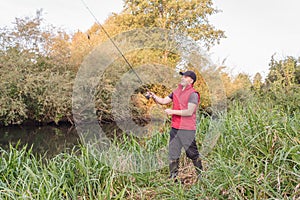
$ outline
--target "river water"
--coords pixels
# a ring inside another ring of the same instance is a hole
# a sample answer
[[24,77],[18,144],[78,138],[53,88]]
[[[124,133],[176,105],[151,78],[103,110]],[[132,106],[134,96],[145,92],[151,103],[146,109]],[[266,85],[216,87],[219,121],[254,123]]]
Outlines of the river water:
[[78,135],[74,126],[66,125],[58,126],[20,126],[0,127],[0,147],[5,150],[8,150],[10,145],[20,148],[27,144],[27,148],[32,147],[32,153],[48,157],[54,156],[60,153],[69,151],[80,144],[80,139]]
[[[27,144],[27,148],[32,148],[32,152],[37,155],[48,157],[52,157],[60,153],[66,152],[70,152],[73,148],[78,148],[81,143],[81,141],[75,127],[68,124],[56,126],[55,125],[37,126],[16,126],[0,127],[0,147],[5,150],[9,150],[10,144],[11,146],[21,148]],[[124,133],[120,128],[120,124],[124,128],[125,121],[123,124],[119,122],[119,126],[115,123],[107,123],[101,124],[101,128],[104,132],[107,137],[112,137],[115,135],[121,136],[119,135]],[[137,126],[138,129],[142,129],[143,127]],[[153,129],[147,128],[148,132]],[[153,123],[156,128],[158,126]],[[158,128],[162,128],[159,125]],[[160,125],[160,123],[157,124]]]

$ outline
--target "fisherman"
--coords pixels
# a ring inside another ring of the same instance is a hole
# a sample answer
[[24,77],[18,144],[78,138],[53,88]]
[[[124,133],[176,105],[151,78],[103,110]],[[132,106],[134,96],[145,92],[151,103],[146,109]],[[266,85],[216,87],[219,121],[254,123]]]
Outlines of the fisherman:
[[177,88],[172,93],[167,96],[163,98],[159,97],[152,92],[148,92],[147,94],[154,99],[157,103],[162,104],[168,104],[173,102],[173,108],[165,110],[166,114],[171,115],[172,117],[170,134],[169,147],[169,162],[170,178],[177,182],[179,162],[182,146],[185,150],[186,156],[191,159],[196,169],[198,179],[201,177],[202,165],[201,159],[195,139],[196,127],[196,113],[198,105],[200,101],[200,94],[195,90],[193,86],[196,80],[196,74],[192,71],[187,71],[185,72],[180,72],[180,75],[182,75],[181,81]]

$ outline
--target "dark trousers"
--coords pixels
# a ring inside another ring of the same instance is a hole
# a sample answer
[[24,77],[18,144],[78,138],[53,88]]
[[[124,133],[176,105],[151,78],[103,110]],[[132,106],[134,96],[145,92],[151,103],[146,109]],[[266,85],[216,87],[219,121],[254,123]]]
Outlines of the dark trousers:
[[170,132],[169,151],[169,160],[172,161],[177,160],[180,158],[182,146],[185,150],[186,154],[186,156],[192,160],[197,160],[199,157],[199,153],[195,139],[195,135],[196,131],[194,130],[184,130],[172,128]]

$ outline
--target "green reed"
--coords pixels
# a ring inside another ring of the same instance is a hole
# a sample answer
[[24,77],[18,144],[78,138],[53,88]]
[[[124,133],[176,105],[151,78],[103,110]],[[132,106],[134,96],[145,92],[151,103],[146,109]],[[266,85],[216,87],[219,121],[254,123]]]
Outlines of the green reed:
[[[111,147],[107,150],[107,154],[100,154],[85,146],[63,153],[51,158],[45,158],[34,155],[29,147],[11,147],[6,151],[1,148],[0,171],[0,199],[296,199],[300,197],[300,141],[299,137],[300,129],[300,112],[288,113],[282,107],[260,99],[254,98],[244,102],[233,102],[229,107],[228,112],[218,116],[218,120],[213,120],[208,117],[200,117],[197,132],[197,141],[201,150],[205,150],[207,154],[203,155],[204,171],[201,180],[190,185],[184,185],[168,180],[168,168],[166,164],[156,169],[151,159],[145,156],[149,152],[154,152],[167,146],[168,140],[168,129],[164,133],[156,132],[148,138],[140,138],[130,134],[125,134],[121,137],[113,139]],[[128,172],[129,168],[123,171],[113,167],[112,161],[118,161],[122,164],[127,155],[135,161],[138,167],[132,168],[132,172]],[[118,152],[130,152],[126,155],[118,154]],[[213,148],[209,149],[212,145],[208,143],[216,144]],[[147,166],[149,170],[140,171]],[[186,162],[185,155],[181,159]],[[211,133],[212,138],[206,136]],[[134,157],[129,153],[134,152]]]

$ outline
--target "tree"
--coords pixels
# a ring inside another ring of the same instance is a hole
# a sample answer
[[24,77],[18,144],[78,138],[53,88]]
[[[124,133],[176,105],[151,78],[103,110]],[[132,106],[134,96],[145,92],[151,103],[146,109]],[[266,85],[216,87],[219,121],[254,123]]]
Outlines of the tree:
[[70,48],[71,54],[71,63],[75,66],[76,70],[78,69],[84,58],[92,49],[92,47],[89,43],[88,39],[87,34],[84,33],[80,31],[78,31],[73,35]]
[[0,125],[19,124],[27,120],[31,121],[46,122],[58,122],[63,118],[65,119],[71,115],[71,103],[72,81],[73,74],[69,70],[69,59],[70,55],[69,46],[69,37],[65,32],[56,30],[54,27],[46,28],[42,26],[43,19],[41,15],[41,11],[38,10],[35,17],[26,17],[22,19],[17,18],[14,27],[0,30],[0,40],[2,44],[0,51],[0,76],[1,80],[0,85]]
[[262,77],[260,73],[256,73],[253,80],[253,86],[254,90],[259,91],[261,89],[262,85]]
[[233,91],[233,95],[232,93],[231,99],[237,99],[242,100],[247,98],[249,94],[250,88],[251,90],[251,85],[252,85],[250,80],[249,75],[248,75],[244,73],[239,73],[233,81],[232,85]]
[[299,60],[291,56],[286,57],[280,60],[276,60],[274,54],[269,65],[270,66],[269,73],[267,77],[266,81],[268,92],[266,96],[276,103],[278,105],[279,105],[287,112],[291,115],[294,115],[294,113],[299,112],[300,107],[299,103],[300,101],[299,72],[300,74]]
[[243,73],[239,73],[235,79],[233,83],[236,88],[239,89],[250,89],[251,85],[251,81],[250,80],[249,75]]
[[186,33],[195,40],[201,42],[204,46],[208,48],[216,43],[218,43],[220,39],[225,37],[223,31],[215,29],[209,22],[207,17],[218,12],[213,6],[212,0],[188,0],[190,1],[182,0],[125,0],[124,10],[120,15],[116,16],[116,22],[122,30],[126,30],[135,28],[156,27],[177,31],[182,33]]
[[267,77],[267,82],[268,84],[272,84],[281,87],[288,87],[293,85],[299,81],[299,66],[298,62],[294,57],[290,56],[287,57],[282,60],[277,61],[274,57],[276,56],[274,54],[271,59],[269,71],[269,73]]

